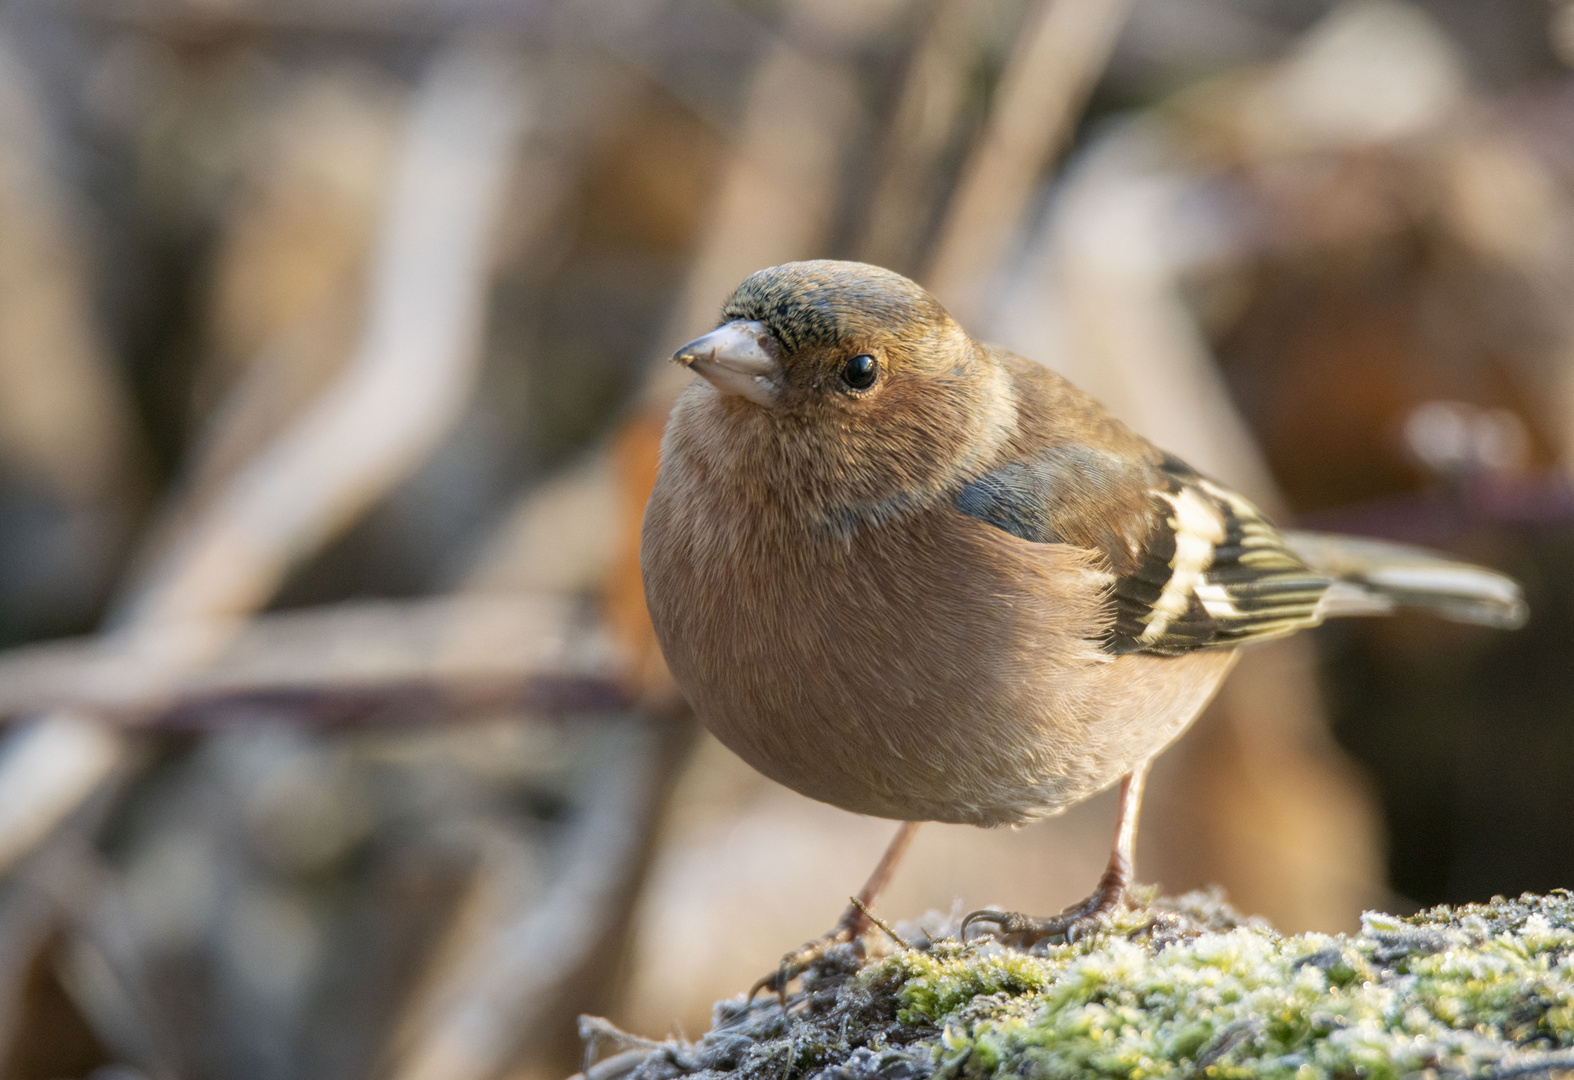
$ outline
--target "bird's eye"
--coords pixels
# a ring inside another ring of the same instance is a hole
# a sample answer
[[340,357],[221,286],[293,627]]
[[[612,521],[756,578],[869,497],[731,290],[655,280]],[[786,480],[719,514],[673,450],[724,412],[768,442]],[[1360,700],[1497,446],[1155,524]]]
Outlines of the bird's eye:
[[870,354],[859,354],[849,359],[842,370],[841,378],[850,387],[857,390],[867,389],[875,383],[878,373],[878,361]]

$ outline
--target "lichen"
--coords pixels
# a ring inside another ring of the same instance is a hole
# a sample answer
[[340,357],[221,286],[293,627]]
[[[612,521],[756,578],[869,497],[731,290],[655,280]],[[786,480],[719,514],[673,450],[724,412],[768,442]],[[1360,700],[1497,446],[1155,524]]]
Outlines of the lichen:
[[1574,896],[1560,893],[1431,910],[1404,919],[1369,912],[1356,935],[1280,935],[1258,921],[1242,921],[1205,896],[1125,912],[1096,935],[1027,952],[899,928],[912,946],[865,959],[849,947],[835,949],[804,977],[785,1014],[774,998],[719,1003],[712,1031],[695,1043],[647,1044],[645,1054],[625,1056],[632,1068],[593,1075],[592,1080],[669,1080],[690,1075],[712,1080],[876,1080],[1124,1077],[1294,1078],[1517,1077],[1574,1074]]

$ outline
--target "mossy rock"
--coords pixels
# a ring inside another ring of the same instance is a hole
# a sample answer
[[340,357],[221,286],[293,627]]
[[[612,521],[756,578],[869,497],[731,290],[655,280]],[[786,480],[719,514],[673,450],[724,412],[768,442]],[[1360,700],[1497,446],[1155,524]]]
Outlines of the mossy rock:
[[1280,935],[1258,920],[1242,920],[1211,896],[1195,895],[1126,912],[1088,939],[1019,951],[991,942],[960,944],[950,935],[956,924],[897,927],[907,945],[873,957],[840,946],[804,976],[785,1013],[774,997],[717,1003],[712,1030],[694,1044],[630,1038],[587,1018],[586,1034],[613,1040],[623,1052],[590,1068],[589,1080],[722,1080],[882,1080],[1117,1077],[1314,1078],[1520,1078],[1574,1075],[1574,895],[1563,892],[1428,911],[1405,919],[1368,912],[1357,935]]

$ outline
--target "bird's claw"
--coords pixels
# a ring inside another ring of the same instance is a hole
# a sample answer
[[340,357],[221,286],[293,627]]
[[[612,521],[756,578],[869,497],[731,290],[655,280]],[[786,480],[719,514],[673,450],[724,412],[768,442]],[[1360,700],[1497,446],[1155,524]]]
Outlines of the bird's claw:
[[971,924],[983,922],[993,923],[997,926],[993,936],[1004,944],[1021,948],[1030,948],[1042,941],[1059,938],[1070,945],[1086,935],[1106,927],[1112,913],[1127,903],[1125,889],[1101,891],[1055,916],[1040,918],[1019,913],[985,909],[972,912],[963,919],[958,937],[965,942]]
[[969,913],[962,921],[958,936],[961,941],[966,941],[969,928],[973,923],[987,922],[996,924],[994,936],[1002,938],[1030,931],[1043,921],[1015,912],[1009,912],[990,909],[980,909]]

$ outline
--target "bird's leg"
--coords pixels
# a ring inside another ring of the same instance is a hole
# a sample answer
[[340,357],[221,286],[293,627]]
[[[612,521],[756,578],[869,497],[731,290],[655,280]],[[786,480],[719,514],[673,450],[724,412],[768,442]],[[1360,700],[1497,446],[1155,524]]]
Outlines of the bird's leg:
[[765,976],[755,983],[749,994],[750,1001],[762,989],[771,987],[784,997],[787,985],[835,945],[850,942],[859,942],[872,923],[867,911],[884,890],[917,831],[919,822],[903,822],[888,845],[879,862],[856,896],[856,902],[849,905],[834,928],[826,934],[785,955],[777,971]]
[[1006,943],[1026,947],[1051,937],[1063,936],[1068,943],[1097,926],[1103,916],[1124,905],[1134,879],[1135,845],[1140,805],[1149,762],[1144,761],[1122,780],[1115,840],[1107,867],[1093,894],[1049,918],[1035,918],[1018,913],[993,910],[974,911],[964,918],[959,935],[965,941],[969,926],[976,922],[991,922],[997,925],[996,936]]

